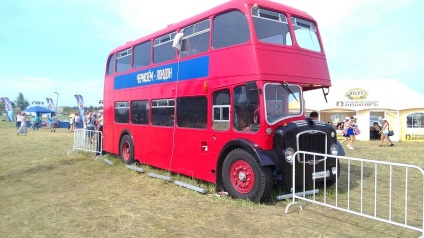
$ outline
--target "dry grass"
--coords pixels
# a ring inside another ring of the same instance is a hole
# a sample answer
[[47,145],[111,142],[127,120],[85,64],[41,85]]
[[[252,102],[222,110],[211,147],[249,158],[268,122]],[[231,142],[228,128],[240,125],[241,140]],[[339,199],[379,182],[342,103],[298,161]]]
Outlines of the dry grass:
[[[114,162],[114,166],[109,166],[100,159],[95,160],[93,154],[77,152],[67,153],[72,146],[72,133],[65,129],[60,129],[54,134],[48,130],[30,131],[27,136],[16,136],[13,123],[0,122],[0,161],[0,233],[2,237],[282,237],[418,237],[420,233],[311,204],[304,204],[304,211],[296,210],[288,214],[283,213],[288,201],[281,201],[274,204],[253,204],[247,201],[215,196],[213,185],[182,177],[177,178],[207,188],[209,193],[204,195],[149,176],[126,169],[117,157],[108,155],[108,159]],[[347,152],[349,156],[409,163],[423,167],[423,144],[401,143],[392,148],[378,148],[376,142],[356,142],[356,150]],[[148,166],[144,166],[145,171],[153,171]]]

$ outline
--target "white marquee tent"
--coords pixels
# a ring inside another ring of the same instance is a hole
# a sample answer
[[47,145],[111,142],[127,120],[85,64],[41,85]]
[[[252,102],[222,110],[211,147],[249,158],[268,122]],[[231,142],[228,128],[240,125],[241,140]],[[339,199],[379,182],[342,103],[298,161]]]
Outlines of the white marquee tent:
[[306,112],[318,111],[320,115],[320,120],[336,122],[348,116],[358,115],[358,124],[362,133],[356,138],[359,140],[370,140],[370,131],[366,128],[369,128],[373,121],[380,121],[384,117],[388,118],[391,129],[395,131],[395,135],[391,139],[396,142],[407,136],[413,135],[416,136],[424,135],[424,127],[411,129],[407,127],[406,117],[412,113],[424,113],[424,96],[396,80],[390,79],[385,80],[333,80],[332,85],[327,96],[327,103],[321,90],[316,90],[304,93]]

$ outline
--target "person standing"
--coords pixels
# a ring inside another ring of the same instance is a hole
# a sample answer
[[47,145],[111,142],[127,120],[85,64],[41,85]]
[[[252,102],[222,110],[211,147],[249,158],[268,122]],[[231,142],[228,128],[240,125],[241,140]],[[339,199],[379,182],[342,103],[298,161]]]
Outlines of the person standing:
[[79,128],[80,118],[80,117],[79,113],[75,113],[74,120],[74,129],[78,129]]
[[74,114],[74,116],[70,118],[69,127],[68,129],[72,130],[70,131],[73,132],[74,131],[75,125],[75,118],[74,120],[75,116]]
[[384,141],[385,139],[387,143],[390,143],[390,146],[394,146],[394,145],[390,139],[389,134],[389,123],[387,119],[385,118],[382,119],[383,123],[383,127],[381,131],[381,144],[378,146],[382,147],[384,145]]
[[18,112],[15,119],[16,119],[16,127],[18,130],[21,124],[21,120],[20,115]]
[[21,113],[20,120],[21,123],[19,128],[17,132],[17,135],[22,134],[26,135],[27,134],[27,130],[26,119],[25,113]]
[[38,130],[40,126],[40,120],[39,115],[40,114],[36,113],[34,119],[34,125],[35,125],[33,129],[34,131],[35,129]]
[[103,127],[103,118],[102,114],[99,114],[98,117],[99,125],[99,129],[102,125]]
[[89,111],[85,118],[85,121],[87,133],[89,143],[92,144],[92,140],[95,128],[94,123],[95,119],[92,113],[92,111]]
[[51,132],[55,132],[55,131],[58,126],[58,119],[55,113],[54,112],[52,118],[51,116],[52,121],[52,125]]
[[318,120],[319,115],[318,112],[314,111],[313,110],[310,114],[309,118],[312,120]]

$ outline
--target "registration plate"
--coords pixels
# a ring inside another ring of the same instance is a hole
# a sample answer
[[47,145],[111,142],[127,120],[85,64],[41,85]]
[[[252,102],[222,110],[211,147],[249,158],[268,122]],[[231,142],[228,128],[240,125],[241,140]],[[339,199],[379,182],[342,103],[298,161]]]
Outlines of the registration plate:
[[324,171],[312,173],[312,179],[315,179],[313,180],[326,177],[328,177],[330,176],[330,171],[326,170],[328,171]]

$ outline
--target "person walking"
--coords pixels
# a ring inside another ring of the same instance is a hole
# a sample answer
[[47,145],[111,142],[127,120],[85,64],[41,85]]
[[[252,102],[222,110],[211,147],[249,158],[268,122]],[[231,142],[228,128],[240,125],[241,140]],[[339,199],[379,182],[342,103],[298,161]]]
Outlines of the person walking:
[[389,134],[389,123],[387,119],[385,118],[382,119],[383,123],[383,127],[381,131],[381,144],[378,146],[383,147],[384,143],[384,141],[385,139],[387,143],[390,143],[389,147],[390,146],[394,146],[394,145],[390,139]]
[[17,132],[17,135],[22,134],[26,135],[27,134],[27,130],[26,119],[25,113],[22,112],[20,118],[20,126]]
[[52,125],[51,132],[55,132],[55,131],[58,126],[58,119],[55,113],[54,112],[52,118],[51,116],[52,121]]
[[340,143],[343,143],[350,139],[350,138],[347,134],[348,129],[349,127],[350,117],[346,117],[345,120],[344,124],[343,122],[343,126],[342,133],[344,138],[341,142],[340,140]]
[[347,145],[348,148],[352,150],[354,149],[353,144],[356,138],[355,137],[357,133],[356,117],[354,116],[355,117],[351,117],[348,123],[348,126],[346,135],[349,136],[350,140],[350,141]]

